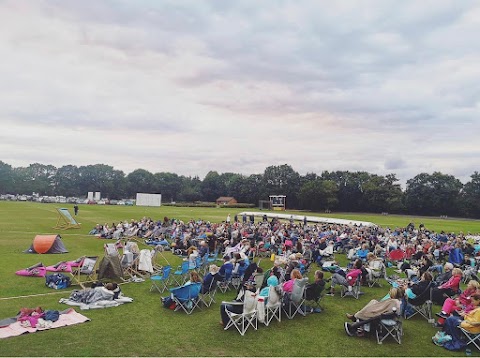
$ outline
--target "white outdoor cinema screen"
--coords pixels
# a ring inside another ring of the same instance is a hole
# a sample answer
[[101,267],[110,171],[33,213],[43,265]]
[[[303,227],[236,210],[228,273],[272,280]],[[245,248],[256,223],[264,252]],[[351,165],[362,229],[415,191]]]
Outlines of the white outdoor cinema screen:
[[158,207],[161,206],[161,194],[136,193],[136,205],[139,206],[154,206]]

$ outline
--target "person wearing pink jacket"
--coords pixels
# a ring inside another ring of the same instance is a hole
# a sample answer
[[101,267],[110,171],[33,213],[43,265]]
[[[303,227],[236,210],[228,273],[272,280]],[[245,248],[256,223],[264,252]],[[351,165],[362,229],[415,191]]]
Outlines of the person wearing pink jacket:
[[452,271],[452,277],[446,282],[436,288],[432,289],[432,301],[437,304],[442,305],[449,296],[453,296],[459,292],[459,288],[462,277],[462,270],[459,268],[454,268]]
[[334,273],[331,278],[331,283],[330,292],[325,295],[334,296],[335,292],[335,285],[341,285],[347,287],[355,286],[354,285],[357,279],[362,273],[361,267],[362,267],[362,260],[357,260],[354,265],[354,268],[346,273],[345,277],[339,273]]
[[468,281],[467,287],[456,299],[448,298],[445,301],[440,312],[436,314],[439,318],[438,321],[437,326],[442,326],[447,318],[456,311],[461,312],[462,311],[466,313],[470,312],[474,307],[471,301],[471,296],[476,293],[480,293],[480,283],[474,280]]

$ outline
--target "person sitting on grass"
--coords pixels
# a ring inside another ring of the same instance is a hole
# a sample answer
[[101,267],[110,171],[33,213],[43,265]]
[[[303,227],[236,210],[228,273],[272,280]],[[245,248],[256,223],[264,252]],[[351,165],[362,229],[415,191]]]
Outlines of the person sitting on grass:
[[355,314],[346,313],[346,317],[355,323],[351,323],[345,322],[344,324],[345,332],[350,336],[355,336],[353,335],[362,336],[363,334],[363,326],[366,324],[379,319],[384,315],[391,314],[401,315],[401,302],[404,296],[404,292],[402,288],[398,287],[392,287],[389,292],[389,298],[380,301],[372,300],[364,307]]
[[334,296],[335,294],[335,285],[341,285],[348,288],[350,290],[357,280],[358,276],[362,275],[362,271],[361,269],[363,265],[361,260],[356,260],[354,264],[354,268],[347,273],[344,277],[340,271],[334,273],[331,277],[331,283],[330,292],[325,295]]

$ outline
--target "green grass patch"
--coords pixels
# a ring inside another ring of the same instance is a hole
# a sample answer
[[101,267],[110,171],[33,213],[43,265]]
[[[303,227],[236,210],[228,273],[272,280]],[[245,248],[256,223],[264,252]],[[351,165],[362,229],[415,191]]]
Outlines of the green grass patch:
[[[147,282],[122,285],[124,295],[135,298],[133,303],[113,308],[80,312],[92,320],[87,323],[0,340],[0,356],[440,356],[464,356],[465,352],[450,352],[434,345],[430,339],[437,331],[424,320],[416,317],[404,322],[404,338],[401,346],[389,340],[378,346],[373,337],[355,338],[346,336],[343,330],[346,312],[354,312],[364,306],[370,299],[383,297],[388,290],[386,282],[383,287],[363,288],[365,294],[358,299],[324,297],[322,304],[324,312],[290,320],[284,318],[281,323],[273,322],[268,328],[260,324],[258,331],[249,330],[243,338],[235,330],[225,331],[220,327],[219,302],[233,298],[234,293],[217,294],[215,304],[189,316],[181,312],[174,312],[161,307],[159,293],[148,292],[151,284]],[[16,315],[20,308],[40,306],[46,309],[62,310],[69,307],[58,303],[60,298],[69,296],[71,289],[55,291],[45,287],[43,278],[29,278],[16,276],[13,272],[41,261],[47,266],[62,260],[72,260],[84,255],[103,255],[103,244],[109,241],[86,235],[96,223],[109,223],[139,218],[146,216],[162,220],[164,216],[185,220],[198,219],[220,222],[230,213],[232,217],[238,212],[231,208],[191,208],[167,207],[153,208],[114,206],[80,205],[78,219],[83,228],[60,232],[53,229],[57,219],[55,208],[60,205],[17,202],[0,202],[0,298],[44,294],[40,296],[0,300],[0,319]],[[328,214],[328,216],[375,222],[381,226],[404,227],[412,220],[417,225],[421,222],[433,230],[480,232],[480,222],[471,220],[459,220],[390,215]],[[60,233],[69,253],[60,255],[35,255],[22,253],[30,246],[36,234]],[[175,265],[180,264],[180,259],[165,252],[168,260]],[[271,264],[268,259],[262,259],[261,266],[267,269]],[[308,215],[327,216],[323,214],[308,213]],[[291,210],[292,214],[302,214]]]

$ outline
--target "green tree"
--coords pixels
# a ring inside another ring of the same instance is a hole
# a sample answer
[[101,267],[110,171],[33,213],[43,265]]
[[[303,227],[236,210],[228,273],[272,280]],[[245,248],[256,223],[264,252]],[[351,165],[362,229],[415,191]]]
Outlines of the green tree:
[[38,163],[34,163],[26,167],[15,168],[14,171],[15,188],[18,194],[30,194],[33,192],[39,193],[41,195],[54,195],[55,179],[57,168],[52,165],[45,165]]
[[377,175],[371,175],[365,183],[363,183],[363,204],[362,206],[365,211],[374,212],[398,212],[402,211],[403,207],[402,203],[403,199],[403,194],[399,184],[395,184],[398,180],[394,174],[390,174],[385,177]]
[[111,166],[103,164],[82,166],[78,168],[79,178],[78,180],[79,184],[79,193],[85,195],[89,192],[101,192],[102,197],[113,199],[117,199],[123,197],[125,193],[126,184],[125,179],[125,175],[121,170],[116,170]]
[[9,193],[13,193],[14,189],[14,173],[11,166],[9,164],[5,163],[2,161],[0,161],[0,193],[4,194]]
[[297,196],[300,188],[300,176],[298,172],[294,171],[292,167],[286,164],[279,166],[270,166],[266,168],[263,177],[263,183],[262,188],[264,193],[269,193],[265,196],[274,195],[287,195],[286,202],[289,208],[295,208],[298,204]]
[[182,182],[181,177],[174,173],[164,172],[154,173],[155,187],[155,191],[162,194],[162,201],[171,202],[177,200],[178,193],[179,193],[182,186]]
[[156,186],[156,182],[154,174],[146,170],[142,169],[137,169],[132,172],[128,174],[126,178],[127,184],[127,195],[130,197],[135,197],[136,193],[152,193]]
[[302,208],[315,211],[324,210],[333,210],[338,204],[337,193],[338,195],[338,186],[333,180],[327,180],[317,179],[315,180],[306,182],[300,190],[299,197],[299,201]]
[[475,171],[471,176],[471,180],[464,185],[463,191],[461,196],[462,198],[463,207],[460,208],[464,214],[469,217],[476,218],[480,218],[480,176],[479,172]]
[[211,202],[215,202],[218,197],[226,195],[226,187],[222,179],[224,179],[215,171],[211,171],[207,173],[207,174],[201,184],[201,192],[203,200]]
[[407,186],[405,194],[405,201],[408,212],[425,215],[449,215],[451,216],[459,214],[459,205],[461,193],[463,186],[461,182],[453,176],[443,174],[439,172],[435,172],[432,174],[422,173],[407,181]]
[[182,201],[191,202],[203,200],[201,193],[201,182],[198,176],[193,177],[187,177],[181,176],[182,184],[181,189],[179,195],[179,200]]
[[54,181],[55,181],[55,195],[72,196],[81,196],[83,193],[80,192],[80,175],[79,168],[75,166],[71,165],[68,165],[61,167],[57,170]]

